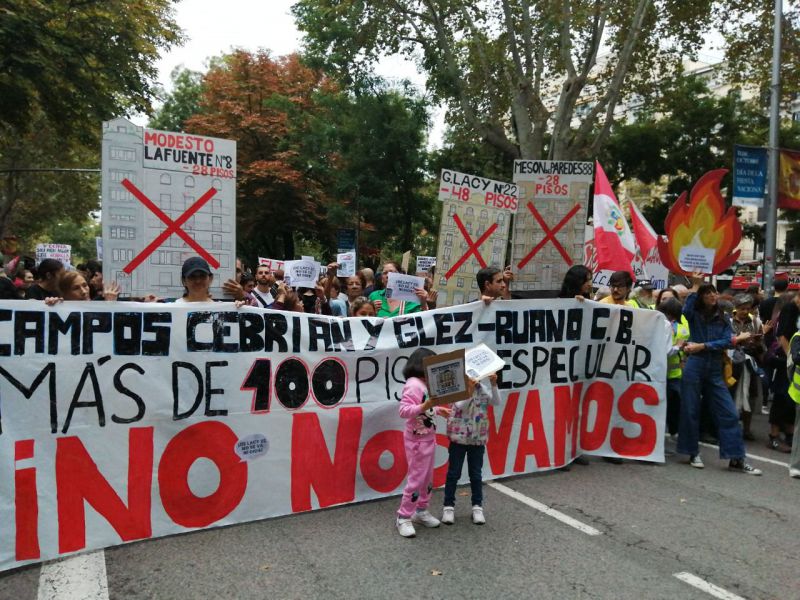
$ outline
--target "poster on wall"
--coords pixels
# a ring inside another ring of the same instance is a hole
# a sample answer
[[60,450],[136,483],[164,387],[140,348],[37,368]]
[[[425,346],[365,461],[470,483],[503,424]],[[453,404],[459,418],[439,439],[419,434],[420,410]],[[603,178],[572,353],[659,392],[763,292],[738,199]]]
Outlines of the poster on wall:
[[167,132],[140,127],[123,118],[103,122],[102,155],[102,231],[104,255],[103,274],[106,281],[117,280],[124,295],[140,297],[152,294],[166,298],[182,297],[181,266],[188,257],[199,256],[207,261],[214,276],[211,289],[213,297],[222,298],[222,282],[235,277],[236,142],[187,133]]
[[511,286],[511,290],[523,292],[559,290],[566,270],[574,264],[582,264],[584,257],[586,213],[589,200],[589,193],[593,180],[593,162],[518,160],[514,164],[514,179],[519,191],[519,207],[515,216],[512,237],[512,255],[511,264],[515,276]]
[[441,174],[438,198],[443,203],[436,260],[436,275],[434,279],[438,293],[437,306],[450,306],[476,300],[479,296],[475,275],[482,267],[493,266],[503,270],[511,216],[517,207],[516,185],[444,169]]

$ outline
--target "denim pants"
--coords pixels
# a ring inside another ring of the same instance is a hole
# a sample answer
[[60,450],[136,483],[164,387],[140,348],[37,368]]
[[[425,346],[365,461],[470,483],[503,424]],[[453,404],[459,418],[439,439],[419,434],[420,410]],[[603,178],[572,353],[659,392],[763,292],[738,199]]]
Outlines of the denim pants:
[[484,445],[466,445],[451,441],[449,447],[449,462],[444,492],[444,506],[455,507],[455,494],[457,483],[461,476],[465,455],[467,459],[469,478],[470,482],[473,506],[482,506],[482,473],[484,450]]
[[736,459],[745,457],[745,449],[738,414],[730,394],[722,378],[722,359],[720,354],[708,352],[701,355],[694,355],[689,357],[683,371],[681,386],[681,414],[677,447],[677,452],[681,454],[695,455],[699,454],[699,417],[702,398],[708,399],[713,418],[718,427],[719,447],[720,457],[724,459]]

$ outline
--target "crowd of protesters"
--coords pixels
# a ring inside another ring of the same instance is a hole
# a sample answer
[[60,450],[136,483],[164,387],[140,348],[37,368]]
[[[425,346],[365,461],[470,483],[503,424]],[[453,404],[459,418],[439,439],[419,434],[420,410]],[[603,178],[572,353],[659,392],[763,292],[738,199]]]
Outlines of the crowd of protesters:
[[[591,270],[581,265],[570,268],[564,280],[559,297],[586,299],[643,310],[657,310],[664,314],[672,332],[672,344],[667,356],[666,435],[677,437],[677,452],[688,455],[691,467],[704,468],[699,452],[699,442],[718,443],[721,458],[729,460],[729,469],[749,474],[762,474],[745,460],[744,441],[755,441],[751,416],[760,411],[770,415],[766,446],[776,452],[790,453],[790,476],[800,479],[800,446],[793,438],[800,416],[795,404],[800,402],[800,294],[789,292],[787,280],[775,280],[773,297],[764,298],[757,286],[735,295],[721,295],[699,275],[691,279],[691,288],[679,284],[655,292],[649,281],[635,283],[627,271],[614,272],[607,283],[593,294]],[[259,265],[252,274],[237,260],[236,277],[221,284],[227,300],[254,307],[345,317],[393,317],[436,308],[437,293],[433,285],[433,273],[424,273],[424,286],[416,289],[417,303],[386,298],[389,273],[404,271],[394,260],[382,263],[378,277],[368,267],[349,277],[338,277],[339,264],[330,263],[314,288],[294,288],[286,284],[283,271]],[[19,257],[6,263],[0,275],[0,299],[34,299],[52,305],[64,301],[117,300],[121,291],[116,282],[103,282],[102,265],[93,260],[69,270],[57,259],[44,259],[37,265]],[[212,301],[213,271],[202,257],[190,257],[182,266],[181,278],[185,291],[181,298],[165,300],[179,303]],[[486,267],[477,273],[478,298],[488,303],[500,298],[510,299],[511,270]],[[165,301],[152,296],[133,300]]]

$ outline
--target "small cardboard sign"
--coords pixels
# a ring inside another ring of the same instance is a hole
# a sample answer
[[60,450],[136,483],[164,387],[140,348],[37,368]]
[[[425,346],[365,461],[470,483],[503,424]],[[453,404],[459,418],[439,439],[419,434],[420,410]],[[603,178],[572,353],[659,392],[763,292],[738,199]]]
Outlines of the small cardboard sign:
[[298,260],[286,261],[284,264],[284,281],[289,285],[297,288],[301,287],[310,288],[314,288],[317,284],[320,270],[319,263],[313,260]]
[[714,248],[707,248],[700,246],[685,246],[679,250],[679,266],[687,272],[693,272],[712,273],[716,251]]
[[410,262],[411,255],[411,251],[410,250],[403,253],[401,261],[401,267],[403,271],[407,273]]
[[424,288],[424,279],[425,278],[393,272],[388,273],[388,279],[386,291],[386,299],[419,303],[419,298],[414,291],[418,288]]
[[464,348],[451,352],[430,356],[423,359],[423,366],[425,371],[429,394],[436,404],[447,404],[470,398],[465,371],[465,353]]
[[351,250],[337,254],[337,262],[339,265],[338,276],[343,277],[350,277],[355,275],[356,267],[356,255],[355,250]]
[[465,351],[465,363],[466,375],[471,378],[477,380],[483,379],[502,369],[505,365],[505,361],[494,352],[485,344],[482,343]]

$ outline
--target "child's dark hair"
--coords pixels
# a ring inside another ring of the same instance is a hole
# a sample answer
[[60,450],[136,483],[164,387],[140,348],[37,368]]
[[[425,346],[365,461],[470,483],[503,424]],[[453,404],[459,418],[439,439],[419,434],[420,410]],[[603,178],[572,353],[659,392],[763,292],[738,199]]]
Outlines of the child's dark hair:
[[406,380],[412,377],[424,379],[425,373],[423,362],[424,358],[435,355],[435,352],[427,348],[418,348],[410,355],[406,364],[403,370],[403,375]]

